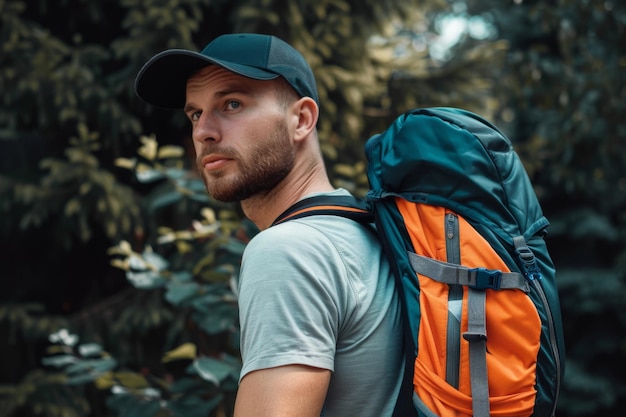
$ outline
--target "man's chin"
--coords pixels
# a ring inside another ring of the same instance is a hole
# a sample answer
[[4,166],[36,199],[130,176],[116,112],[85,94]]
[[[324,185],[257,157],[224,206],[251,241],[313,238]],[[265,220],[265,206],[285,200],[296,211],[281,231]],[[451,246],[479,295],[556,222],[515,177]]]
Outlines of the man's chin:
[[211,195],[215,200],[226,203],[232,203],[237,202],[246,199],[250,196],[240,190],[230,188],[220,187],[206,187],[206,188],[209,195]]

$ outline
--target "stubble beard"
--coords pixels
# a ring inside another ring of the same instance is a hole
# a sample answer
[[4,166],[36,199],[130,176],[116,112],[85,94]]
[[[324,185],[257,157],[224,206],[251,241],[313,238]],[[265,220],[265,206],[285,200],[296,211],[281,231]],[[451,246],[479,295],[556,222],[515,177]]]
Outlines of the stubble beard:
[[250,147],[246,149],[245,154],[238,152],[233,148],[216,146],[210,152],[229,156],[237,165],[235,173],[227,173],[221,170],[206,172],[201,164],[202,154],[198,158],[198,168],[201,172],[208,193],[218,201],[227,202],[233,202],[246,200],[254,196],[266,195],[273,189],[289,174],[295,163],[295,153],[289,141],[285,122],[279,124],[271,134],[264,138],[254,138]]

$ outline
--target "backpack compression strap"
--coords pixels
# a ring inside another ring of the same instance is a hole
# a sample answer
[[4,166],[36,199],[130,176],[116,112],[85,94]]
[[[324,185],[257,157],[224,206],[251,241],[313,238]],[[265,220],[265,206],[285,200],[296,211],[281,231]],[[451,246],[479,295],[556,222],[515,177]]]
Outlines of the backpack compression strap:
[[494,290],[517,289],[524,291],[526,293],[530,292],[530,287],[527,281],[521,273],[513,272],[502,272],[498,270],[489,270],[485,268],[470,268],[422,256],[409,251],[408,254],[410,264],[415,272],[440,282],[447,284],[457,284],[479,290],[493,289]]
[[365,201],[351,196],[333,196],[323,195],[303,199],[293,205],[274,220],[272,227],[287,220],[296,219],[313,215],[335,215],[348,218],[361,223],[374,223],[374,215],[369,211]]

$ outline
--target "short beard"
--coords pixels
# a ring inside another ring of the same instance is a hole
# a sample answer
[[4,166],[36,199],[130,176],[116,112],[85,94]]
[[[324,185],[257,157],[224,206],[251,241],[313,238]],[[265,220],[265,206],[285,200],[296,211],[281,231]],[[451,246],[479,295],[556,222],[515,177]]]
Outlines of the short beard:
[[249,139],[254,141],[244,154],[238,152],[230,148],[214,148],[210,152],[226,155],[232,158],[238,164],[238,173],[231,175],[225,176],[218,171],[213,173],[205,173],[201,162],[202,156],[198,156],[198,167],[203,176],[206,188],[209,194],[218,201],[229,202],[243,201],[257,195],[266,195],[273,189],[289,174],[295,163],[295,152],[289,141],[286,124],[282,121],[268,137],[261,139]]

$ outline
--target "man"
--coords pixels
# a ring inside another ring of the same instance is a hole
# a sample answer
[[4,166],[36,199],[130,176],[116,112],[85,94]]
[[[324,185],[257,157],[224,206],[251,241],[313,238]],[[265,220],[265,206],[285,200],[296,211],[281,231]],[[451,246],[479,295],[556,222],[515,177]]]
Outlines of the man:
[[346,190],[334,189],[328,178],[320,150],[316,127],[319,113],[319,102],[316,84],[312,71],[300,53],[277,37],[255,34],[231,34],[216,38],[200,53],[184,50],[167,50],[151,58],[138,74],[135,88],[138,95],[148,103],[165,108],[183,109],[190,121],[198,168],[210,194],[219,201],[239,201],[245,214],[262,231],[247,245],[241,268],[239,294],[243,367],[235,407],[235,416],[336,416],[383,417],[392,415],[401,385],[404,366],[399,301],[389,267],[374,232],[354,221],[335,216],[318,215],[286,222],[270,227],[278,216],[299,200],[318,194],[349,195]]

